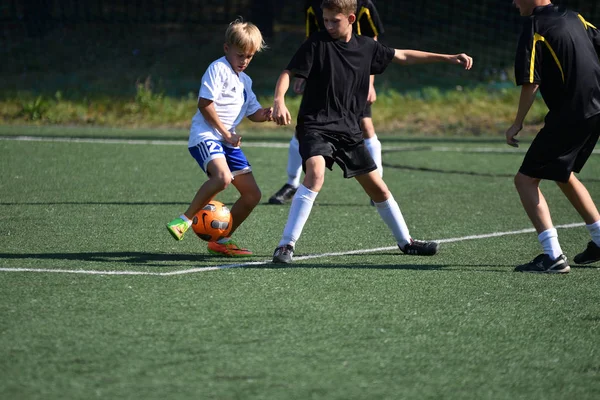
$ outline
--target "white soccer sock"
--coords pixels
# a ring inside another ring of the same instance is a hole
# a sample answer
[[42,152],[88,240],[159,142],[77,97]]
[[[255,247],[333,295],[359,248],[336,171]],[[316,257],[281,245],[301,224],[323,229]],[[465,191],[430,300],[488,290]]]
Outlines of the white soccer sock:
[[288,179],[287,183],[291,185],[296,188],[300,186],[300,180],[302,169],[302,159],[299,152],[299,143],[295,135],[291,138],[288,154],[288,160],[287,169]]
[[542,246],[545,254],[549,255],[553,260],[560,256],[563,252],[559,243],[557,231],[554,227],[543,232],[538,235],[538,239]]
[[366,146],[377,166],[380,176],[383,176],[382,157],[382,147],[381,143],[378,139],[377,134],[372,137],[364,140]]
[[593,242],[598,246],[600,246],[600,221],[596,221],[595,223],[588,225],[586,225],[586,227],[590,233]]
[[381,217],[392,232],[399,246],[403,248],[412,240],[408,229],[398,204],[391,194],[389,199],[381,203],[374,203],[377,210]]
[[293,197],[288,217],[281,241],[280,240],[279,247],[287,244],[294,246],[301,234],[304,226],[309,216],[318,193],[310,190],[303,185],[300,185],[296,193]]
[[192,225],[192,220],[191,220],[184,214],[183,214],[179,217],[187,223],[188,227]]

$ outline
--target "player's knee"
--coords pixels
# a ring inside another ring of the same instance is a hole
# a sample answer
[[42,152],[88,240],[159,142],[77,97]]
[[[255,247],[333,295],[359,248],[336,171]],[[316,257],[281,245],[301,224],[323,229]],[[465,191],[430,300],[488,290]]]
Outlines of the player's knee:
[[514,180],[514,184],[518,191],[524,190],[529,188],[538,186],[540,181],[539,179],[530,177],[519,172],[515,175]]
[[223,173],[215,176],[211,176],[211,180],[213,181],[215,186],[217,187],[219,191],[223,191],[224,190],[230,185],[232,181],[232,177],[231,174]]
[[324,174],[320,174],[320,173],[315,174],[313,173],[314,174],[309,174],[305,175],[305,178],[303,182],[303,185],[313,191],[320,191],[321,187],[323,186],[324,180]]
[[242,196],[244,199],[245,203],[254,207],[255,206],[259,204],[262,197],[262,193],[259,188],[255,188],[255,189],[244,193]]

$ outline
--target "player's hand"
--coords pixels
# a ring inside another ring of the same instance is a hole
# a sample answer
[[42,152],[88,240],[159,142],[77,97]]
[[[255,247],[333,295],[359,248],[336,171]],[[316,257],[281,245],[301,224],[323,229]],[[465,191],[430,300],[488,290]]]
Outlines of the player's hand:
[[464,53],[462,53],[454,56],[452,61],[453,63],[463,65],[466,70],[470,70],[471,69],[473,65],[473,58]]
[[269,108],[264,108],[260,110],[261,114],[261,119],[264,121],[273,121],[273,108],[271,107]]
[[302,78],[295,78],[293,84],[293,89],[296,94],[303,94],[306,81],[306,80]]
[[376,101],[377,97],[377,94],[374,86],[371,84],[369,88],[369,93],[367,98],[367,102],[370,106],[372,104]]
[[291,122],[291,115],[285,104],[285,103],[280,104],[277,102],[275,102],[273,108],[273,112],[272,116],[274,121],[279,125],[289,125]]
[[225,141],[230,144],[236,147],[239,147],[241,144],[242,137],[236,133],[235,132],[231,132],[230,135],[226,136],[224,136]]
[[519,145],[519,140],[515,139],[515,136],[521,131],[522,127],[522,125],[517,125],[513,124],[506,132],[505,134],[506,138],[506,141],[508,145],[514,147],[518,147]]

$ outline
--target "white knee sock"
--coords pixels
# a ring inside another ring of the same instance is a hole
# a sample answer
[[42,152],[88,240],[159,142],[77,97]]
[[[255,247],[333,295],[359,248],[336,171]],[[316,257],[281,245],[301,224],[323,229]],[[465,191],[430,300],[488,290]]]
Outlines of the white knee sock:
[[366,146],[377,166],[380,176],[383,176],[382,157],[382,147],[381,143],[378,139],[377,134],[372,137],[364,140]]
[[398,204],[391,195],[390,198],[384,202],[380,203],[374,203],[377,210],[381,217],[392,232],[398,244],[402,248],[409,243],[410,243],[411,239],[408,228],[401,212]]
[[286,224],[284,230],[282,238],[279,244],[281,246],[288,244],[294,246],[301,234],[304,226],[309,216],[318,193],[310,190],[303,185],[300,185],[292,200],[291,206]]
[[295,135],[291,138],[288,154],[288,162],[287,169],[288,179],[287,183],[291,185],[296,188],[300,185],[300,178],[302,170],[302,159],[299,152],[299,143]]
[[553,259],[555,259],[563,253],[563,252],[559,243],[557,231],[554,227],[543,232],[538,235],[538,239],[542,246],[545,254],[549,255]]
[[600,246],[600,221],[598,221],[594,223],[589,225],[586,225],[586,227],[590,233],[593,242],[598,246]]

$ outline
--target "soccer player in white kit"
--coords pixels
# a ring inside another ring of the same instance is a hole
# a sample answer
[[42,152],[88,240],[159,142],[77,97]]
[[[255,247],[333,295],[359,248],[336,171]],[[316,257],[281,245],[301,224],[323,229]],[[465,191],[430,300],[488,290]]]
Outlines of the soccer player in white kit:
[[198,99],[198,109],[192,120],[188,145],[191,154],[208,177],[207,181],[200,187],[187,210],[180,216],[167,224],[167,229],[176,240],[181,240],[191,225],[193,216],[217,195],[231,184],[239,191],[240,197],[231,208],[232,226],[229,236],[208,244],[208,251],[213,254],[236,257],[251,256],[252,252],[237,245],[230,237],[233,233],[248,216],[260,201],[261,193],[252,172],[251,166],[240,147],[241,137],[234,129],[246,117],[255,122],[263,122],[272,120],[272,109],[261,106],[252,90],[252,80],[244,71],[248,66],[254,55],[265,48],[265,44],[258,28],[253,24],[237,20],[230,24],[226,32],[224,48],[225,56],[211,63],[203,76]]

